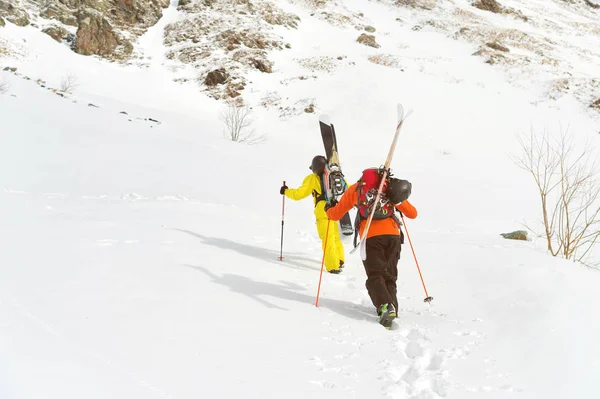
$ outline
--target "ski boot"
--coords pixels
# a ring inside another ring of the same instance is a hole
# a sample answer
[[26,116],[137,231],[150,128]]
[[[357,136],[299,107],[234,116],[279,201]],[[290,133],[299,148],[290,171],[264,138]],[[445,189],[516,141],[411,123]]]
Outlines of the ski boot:
[[385,327],[387,330],[391,329],[393,318],[394,320],[397,316],[396,310],[393,304],[384,304],[379,307],[378,312],[379,317],[378,318],[378,323]]
[[335,269],[328,271],[330,274],[339,274],[343,271],[340,269]]

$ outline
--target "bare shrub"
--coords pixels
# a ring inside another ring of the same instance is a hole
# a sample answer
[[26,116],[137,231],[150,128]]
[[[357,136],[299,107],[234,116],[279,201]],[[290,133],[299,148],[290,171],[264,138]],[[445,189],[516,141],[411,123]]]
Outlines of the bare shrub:
[[585,145],[581,150],[577,150],[565,131],[561,132],[560,138],[551,138],[547,130],[540,137],[532,130],[528,138],[521,135],[518,138],[522,151],[520,157],[514,159],[517,165],[526,171],[533,177],[539,193],[544,232],[541,236],[545,237],[548,251],[553,255],[579,262],[587,266],[598,267],[600,263],[589,263],[588,259],[593,248],[600,238],[600,168],[589,144]]
[[240,105],[234,102],[230,102],[223,113],[221,119],[225,125],[224,136],[231,141],[250,144],[257,144],[265,141],[267,136],[257,134],[253,127],[253,122],[249,115],[250,111],[248,106]]
[[368,60],[373,63],[376,64],[389,67],[396,68],[401,68],[398,58],[393,55],[389,54],[379,54],[377,55],[372,55],[368,57]]
[[77,82],[78,80],[77,76],[73,73],[69,73],[61,79],[60,91],[64,93],[70,93],[78,86]]
[[4,94],[7,93],[10,88],[10,83],[6,80],[2,79],[4,80],[0,80],[0,94]]

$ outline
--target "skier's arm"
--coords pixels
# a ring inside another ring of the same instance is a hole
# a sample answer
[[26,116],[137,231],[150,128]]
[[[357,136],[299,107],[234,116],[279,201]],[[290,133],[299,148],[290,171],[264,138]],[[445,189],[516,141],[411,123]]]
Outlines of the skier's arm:
[[304,180],[301,186],[296,189],[292,189],[288,188],[285,192],[285,196],[293,200],[300,200],[305,198],[312,194],[314,188],[311,180],[313,175],[308,175]]
[[400,211],[404,215],[408,218],[413,219],[417,218],[417,211],[415,207],[406,200],[400,204],[396,205],[396,209]]
[[326,212],[329,219],[336,221],[341,219],[348,211],[350,211],[357,201],[356,195],[356,183],[355,185],[350,186],[346,192],[342,196],[336,206],[329,208]]

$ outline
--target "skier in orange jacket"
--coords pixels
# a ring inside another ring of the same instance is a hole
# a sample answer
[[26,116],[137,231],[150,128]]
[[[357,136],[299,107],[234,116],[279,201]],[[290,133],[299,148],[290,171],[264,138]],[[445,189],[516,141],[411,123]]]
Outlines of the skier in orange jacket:
[[[412,187],[411,182],[394,178],[388,178],[371,224],[365,241],[367,258],[363,263],[367,275],[366,286],[370,297],[379,317],[378,321],[387,328],[391,327],[392,320],[397,316],[398,303],[397,296],[397,268],[404,236],[400,228],[401,224],[399,219],[395,216],[395,211],[399,211],[408,218],[413,219],[417,217],[417,209],[407,200],[411,193]],[[350,186],[337,203],[334,201],[325,207],[326,214],[332,220],[338,220],[356,205],[358,208],[356,226],[362,238],[381,177],[381,169],[371,168],[365,170],[359,182]]]

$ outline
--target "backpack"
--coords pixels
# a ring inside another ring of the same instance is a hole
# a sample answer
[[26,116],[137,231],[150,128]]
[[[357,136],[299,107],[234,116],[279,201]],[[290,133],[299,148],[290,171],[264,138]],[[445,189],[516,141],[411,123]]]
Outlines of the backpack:
[[358,199],[356,206],[357,210],[355,222],[355,230],[354,245],[356,246],[359,229],[361,221],[368,218],[375,205],[375,211],[373,216],[373,220],[380,220],[392,217],[400,227],[401,223],[395,212],[397,211],[394,205],[386,196],[386,191],[389,181],[386,179],[377,204],[374,203],[381,180],[382,169],[376,168],[369,168],[364,170],[361,177],[358,182],[356,190]]
[[348,187],[344,179],[342,172],[337,164],[333,164],[330,166],[327,162],[324,172],[319,175],[319,179],[321,188],[321,193],[319,194],[315,191],[313,191],[313,196],[315,199],[315,206],[320,201],[330,202],[331,200],[336,199],[344,193]]

